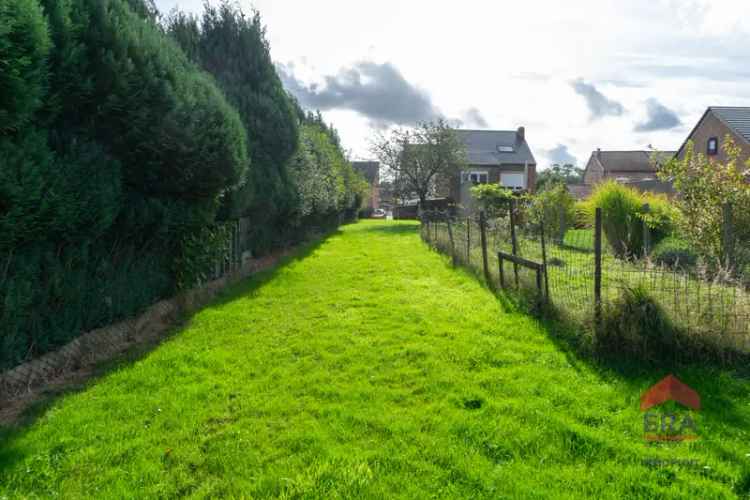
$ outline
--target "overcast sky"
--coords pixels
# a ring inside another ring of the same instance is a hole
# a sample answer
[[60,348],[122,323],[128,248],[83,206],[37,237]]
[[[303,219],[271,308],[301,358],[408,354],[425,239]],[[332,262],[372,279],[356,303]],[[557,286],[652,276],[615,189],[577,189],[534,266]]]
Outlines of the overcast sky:
[[[345,0],[239,0],[244,9],[258,8],[267,27],[272,54],[287,87],[306,107],[317,108],[338,128],[345,147],[357,158],[368,158],[368,141],[375,129],[442,116],[462,122],[465,128],[512,129],[525,125],[527,139],[542,169],[551,163],[575,161],[583,167],[593,149],[646,149],[649,144],[661,150],[677,149],[708,105],[750,106],[750,2],[746,0],[577,0],[573,2],[518,0],[444,2],[437,0],[380,0],[376,2]],[[203,0],[156,0],[163,13],[176,6],[187,11],[200,12]]]

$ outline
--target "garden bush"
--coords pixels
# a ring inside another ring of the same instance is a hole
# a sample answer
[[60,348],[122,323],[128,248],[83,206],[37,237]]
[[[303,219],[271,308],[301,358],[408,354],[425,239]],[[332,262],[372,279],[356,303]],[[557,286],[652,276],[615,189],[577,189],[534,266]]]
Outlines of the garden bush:
[[480,208],[485,211],[489,218],[498,217],[505,217],[507,216],[510,203],[514,196],[510,190],[498,184],[489,183],[487,184],[481,184],[471,187],[471,195],[478,203]]
[[[588,218],[589,224],[593,223],[596,208],[602,208],[602,226],[603,232],[615,255],[621,258],[640,257],[644,249],[644,223],[650,228],[652,246],[674,232],[679,214],[677,207],[666,196],[649,193],[641,193],[634,189],[614,181],[606,181],[598,186],[583,206]],[[648,204],[648,210],[643,209]]]
[[695,266],[698,260],[698,254],[689,242],[673,236],[665,238],[653,248],[651,258],[655,263],[671,267],[689,268]]
[[677,226],[680,213],[675,203],[664,194],[644,193],[640,196],[642,196],[643,203],[648,205],[648,211],[640,213],[639,218],[650,228],[651,240],[652,245],[658,244],[663,239],[671,235],[675,230]]
[[666,313],[644,287],[624,287],[620,296],[606,305],[603,311],[601,328],[596,332],[596,347],[599,352],[609,355],[618,355],[627,354],[636,356],[640,359],[659,360],[672,354],[679,350],[677,333]]
[[590,221],[594,220],[596,207],[602,210],[602,230],[615,255],[619,257],[628,257],[633,255],[641,249],[643,244],[643,232],[640,216],[642,209],[643,202],[639,192],[614,181],[607,181],[598,185],[588,201],[587,205]]
[[546,233],[551,235],[556,238],[561,236],[562,223],[565,229],[570,229],[575,227],[575,201],[568,191],[564,184],[553,184],[532,197],[531,210],[531,216],[532,220],[539,222],[543,221]]

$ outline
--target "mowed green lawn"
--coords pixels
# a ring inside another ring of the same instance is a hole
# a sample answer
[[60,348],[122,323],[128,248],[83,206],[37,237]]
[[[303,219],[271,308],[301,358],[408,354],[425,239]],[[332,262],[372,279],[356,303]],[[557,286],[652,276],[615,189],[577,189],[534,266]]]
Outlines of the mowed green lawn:
[[[82,390],[62,396],[36,411],[18,427],[0,431],[0,498],[49,497],[142,498],[146,497],[347,498],[713,498],[745,496],[750,489],[750,390],[741,373],[690,367],[677,368],[675,374],[701,393],[703,408],[696,417],[700,440],[689,443],[645,444],[639,402],[641,393],[673,369],[668,367],[602,366],[576,356],[548,327],[520,313],[420,242],[416,224],[367,220],[348,227],[273,269],[238,285],[219,301],[196,315],[169,339],[141,359],[119,362]],[[650,458],[694,460],[692,464],[654,466],[643,463]]]

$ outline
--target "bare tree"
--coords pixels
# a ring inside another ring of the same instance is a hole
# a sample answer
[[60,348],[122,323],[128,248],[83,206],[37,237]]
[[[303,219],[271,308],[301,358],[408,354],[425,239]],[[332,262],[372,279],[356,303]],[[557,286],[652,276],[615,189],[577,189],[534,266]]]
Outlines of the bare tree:
[[449,179],[458,174],[466,162],[465,146],[453,129],[445,120],[439,119],[432,122],[423,122],[412,128],[396,128],[387,133],[380,133],[371,145],[371,153],[388,169],[394,184],[400,186],[398,191],[412,193],[418,197],[422,206],[439,179]]

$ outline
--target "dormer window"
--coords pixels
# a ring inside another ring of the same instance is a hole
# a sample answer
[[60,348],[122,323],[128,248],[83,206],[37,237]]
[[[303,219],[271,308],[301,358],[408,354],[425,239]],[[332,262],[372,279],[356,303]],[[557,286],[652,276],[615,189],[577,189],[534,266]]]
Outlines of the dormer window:
[[716,137],[712,137],[708,139],[707,148],[707,155],[712,156],[714,156],[718,154],[718,138]]
[[498,152],[505,153],[512,153],[514,152],[514,148],[512,146],[508,146],[498,145],[497,148]]

